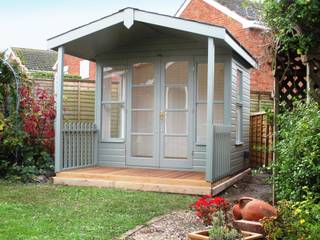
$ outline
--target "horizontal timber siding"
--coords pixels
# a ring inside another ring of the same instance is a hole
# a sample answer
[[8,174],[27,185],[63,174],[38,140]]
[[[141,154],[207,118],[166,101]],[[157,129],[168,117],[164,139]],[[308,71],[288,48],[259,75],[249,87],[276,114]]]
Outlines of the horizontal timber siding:
[[[249,160],[244,158],[244,152],[249,150],[249,136],[250,114],[250,75],[249,71],[242,66],[236,61],[233,58],[232,65],[232,95],[231,118],[231,124],[232,128],[231,133],[231,173],[237,172],[249,166]],[[243,143],[240,145],[236,145],[236,111],[237,93],[236,89],[237,79],[237,72],[238,68],[243,74],[243,135],[242,139]]]

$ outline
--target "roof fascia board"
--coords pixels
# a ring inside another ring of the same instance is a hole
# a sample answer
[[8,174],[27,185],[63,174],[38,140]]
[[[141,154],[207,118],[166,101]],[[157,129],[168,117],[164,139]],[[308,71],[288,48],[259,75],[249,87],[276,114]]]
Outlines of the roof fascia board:
[[134,9],[128,8],[124,10],[123,16],[123,20],[124,24],[127,29],[130,29],[131,27],[134,23]]
[[185,0],[178,10],[175,15],[176,17],[180,17],[181,15],[185,10],[192,0]]
[[138,21],[151,24],[160,26],[179,30],[197,34],[207,36],[214,37],[212,38],[224,39],[224,34],[225,36],[226,31],[224,28],[211,25],[203,23],[200,23],[183,19],[172,17],[171,16],[159,15],[147,12],[141,11],[136,11],[135,14],[135,20]]
[[[126,20],[129,25],[135,21],[147,23],[188,32],[218,39],[225,40],[228,45],[254,67],[258,66],[257,65],[256,61],[228,34],[225,28],[198,22],[182,19],[175,17],[169,16],[133,9],[129,8],[114,14],[90,23],[64,33],[52,38],[48,39],[48,48],[52,49],[63,45],[69,42],[106,28],[119,23],[124,23]],[[126,11],[130,9],[127,13]]]
[[225,38],[224,39],[227,44],[242,57],[250,64],[255,68],[258,68],[258,65],[256,61],[240,46],[239,45],[229,34],[225,34]]
[[103,29],[123,22],[124,20],[124,12],[119,12],[112,15],[108,16],[104,18],[90,23],[79,27],[75,29],[71,30],[67,32],[54,37],[47,40],[47,48],[50,49],[56,48],[56,47],[64,45],[66,43],[71,41],[85,36]]

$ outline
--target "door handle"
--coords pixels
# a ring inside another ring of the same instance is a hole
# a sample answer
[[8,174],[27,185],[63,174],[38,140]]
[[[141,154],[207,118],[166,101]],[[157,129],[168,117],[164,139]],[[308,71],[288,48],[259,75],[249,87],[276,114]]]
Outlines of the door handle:
[[160,120],[164,120],[165,116],[165,112],[161,111],[160,114]]

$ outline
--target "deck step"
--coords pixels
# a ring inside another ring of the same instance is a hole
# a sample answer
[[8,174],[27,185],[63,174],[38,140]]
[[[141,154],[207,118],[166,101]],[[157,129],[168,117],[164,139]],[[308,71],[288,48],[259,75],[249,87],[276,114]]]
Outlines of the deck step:
[[139,182],[135,181],[108,180],[86,178],[64,177],[58,176],[53,178],[54,184],[59,184],[75,186],[91,186],[98,187],[113,188],[129,190],[148,191],[157,192],[176,193],[180,194],[203,195],[211,193],[211,187],[209,186],[203,187],[199,186],[185,185],[178,184],[178,185],[171,184],[155,183],[145,182],[141,178]]

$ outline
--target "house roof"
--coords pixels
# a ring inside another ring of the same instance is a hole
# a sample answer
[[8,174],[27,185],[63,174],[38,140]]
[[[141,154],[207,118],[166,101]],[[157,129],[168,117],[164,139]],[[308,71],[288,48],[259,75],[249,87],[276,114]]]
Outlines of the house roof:
[[[204,2],[215,8],[242,24],[244,28],[251,28],[266,29],[266,27],[259,19],[259,5],[249,0],[248,1],[244,0],[232,0],[234,1],[226,0],[201,0]],[[181,15],[191,2],[193,0],[185,0],[181,6],[176,13],[175,16],[179,17]]]
[[231,49],[242,58],[251,66],[256,67],[257,63],[253,56],[223,27],[213,25],[204,23],[156,13],[132,8],[125,8],[115,13],[76,28],[51,38],[47,40],[48,48],[56,50],[61,46],[65,46],[65,53],[90,60],[95,62],[97,55],[104,51],[110,51],[114,48],[123,46],[133,41],[140,41],[142,36],[154,35],[160,32],[167,32],[171,34],[181,34],[199,36],[205,39],[209,37],[214,38],[221,42],[227,47]]
[[13,47],[11,48],[15,56],[20,59],[22,65],[26,67],[28,71],[53,71],[53,67],[57,60],[57,54],[55,51],[49,50],[44,50],[25,48],[21,48]]
[[258,16],[259,16],[257,7],[256,3],[251,2],[253,1],[247,0],[231,0],[233,1],[227,0],[214,0],[226,7],[235,12],[241,16],[246,18],[250,20],[259,20]]

